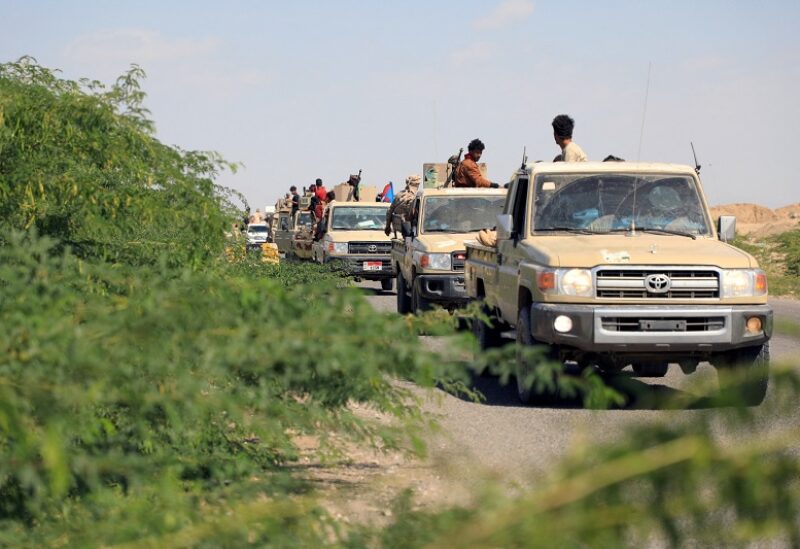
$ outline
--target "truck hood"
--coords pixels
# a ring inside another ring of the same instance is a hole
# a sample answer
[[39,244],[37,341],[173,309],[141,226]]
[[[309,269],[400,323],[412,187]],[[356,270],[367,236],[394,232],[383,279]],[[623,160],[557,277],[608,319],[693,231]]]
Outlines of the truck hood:
[[417,237],[417,241],[421,248],[428,252],[435,253],[449,253],[451,252],[465,250],[465,242],[470,241],[476,241],[478,232],[472,233],[458,233],[450,234],[446,233],[436,234],[424,234]]
[[728,244],[709,238],[692,239],[678,236],[665,236],[640,233],[636,236],[627,236],[623,234],[605,235],[566,235],[529,237],[526,241],[538,258],[549,258],[549,263],[555,267],[576,267],[591,268],[599,265],[620,264],[645,265],[706,265],[724,268],[750,268],[758,266],[756,261],[748,254]]

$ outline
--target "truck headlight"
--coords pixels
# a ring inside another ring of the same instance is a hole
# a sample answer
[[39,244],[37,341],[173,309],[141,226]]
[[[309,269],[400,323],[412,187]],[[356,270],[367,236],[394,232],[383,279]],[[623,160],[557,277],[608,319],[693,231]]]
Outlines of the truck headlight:
[[428,253],[426,254],[422,254],[420,261],[420,267],[438,270],[451,270],[452,266],[451,255],[442,253]]
[[348,254],[348,242],[330,242],[328,245],[328,252],[332,254]]
[[593,281],[592,274],[589,270],[583,269],[571,269],[567,270],[559,269],[559,293],[564,295],[575,296],[588,297],[593,295]]
[[722,271],[721,290],[721,297],[725,298],[742,297],[754,297],[766,295],[768,290],[766,274],[761,269],[727,269]]
[[594,289],[592,272],[587,269],[541,269],[537,275],[537,284],[539,289],[542,293],[554,295],[562,295],[584,297],[589,297],[593,296]]

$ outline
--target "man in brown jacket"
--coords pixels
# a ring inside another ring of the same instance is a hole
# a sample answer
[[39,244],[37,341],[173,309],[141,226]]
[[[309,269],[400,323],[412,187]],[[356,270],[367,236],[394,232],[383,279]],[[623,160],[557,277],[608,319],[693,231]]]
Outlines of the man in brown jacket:
[[458,166],[454,178],[454,187],[468,187],[499,188],[498,184],[494,183],[483,177],[478,163],[486,146],[478,139],[473,139],[468,146],[468,152]]

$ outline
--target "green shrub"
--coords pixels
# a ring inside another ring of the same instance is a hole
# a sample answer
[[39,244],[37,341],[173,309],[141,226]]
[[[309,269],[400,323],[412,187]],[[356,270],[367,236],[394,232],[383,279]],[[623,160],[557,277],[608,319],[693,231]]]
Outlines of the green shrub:
[[777,236],[776,240],[778,244],[778,251],[785,254],[785,259],[786,273],[791,276],[800,277],[800,229],[783,233]]
[[64,80],[27,57],[18,62],[0,64],[0,230],[36,228],[40,234],[57,238],[60,244],[69,245],[80,256],[149,265],[165,259],[170,265],[199,264],[221,253],[224,231],[235,212],[222,200],[232,193],[215,185],[212,178],[222,169],[231,166],[212,153],[183,151],[160,143],[153,135],[154,126],[142,104],[144,96],[139,84],[144,72],[135,66],[108,89],[96,82]]
[[[111,493],[131,494],[131,500],[112,499],[122,510],[136,503],[139,494],[183,482],[213,491],[256,474],[263,474],[297,458],[293,438],[301,433],[325,436],[332,432],[385,447],[405,446],[423,422],[414,398],[391,379],[410,379],[429,387],[448,367],[431,354],[417,352],[417,338],[399,317],[376,314],[356,289],[343,287],[338,276],[324,273],[321,266],[302,265],[217,267],[208,271],[176,270],[85,262],[67,253],[56,254],[51,240],[18,233],[8,235],[0,251],[0,318],[6,328],[0,336],[0,344],[6,351],[0,363],[0,519],[35,524],[77,498],[96,506]],[[348,403],[362,402],[400,419],[395,429],[370,424],[351,413]],[[316,270],[313,283],[291,284],[297,275],[309,277]],[[145,534],[150,525],[137,525]]]
[[[299,487],[288,480],[282,466],[297,459],[296,436],[309,434],[320,437],[322,454],[337,450],[329,434],[389,448],[421,448],[417,432],[425,423],[411,394],[391,380],[402,377],[430,387],[440,375],[459,375],[448,362],[417,352],[417,338],[401,318],[378,314],[340,275],[318,265],[264,265],[254,256],[230,264],[224,259],[225,229],[240,215],[229,202],[235,193],[213,184],[214,175],[227,164],[212,154],[186,152],[161,144],[154,137],[138,82],[143,73],[135,67],[108,90],[97,83],[64,81],[28,59],[0,65],[0,314],[4,328],[0,341],[0,453],[0,544],[108,544],[145,539],[235,544],[237,540],[288,545],[290,541],[331,539],[330,525],[311,501],[286,497]],[[392,414],[397,424],[388,428],[355,415],[349,405],[355,402]],[[235,520],[223,520],[236,510]]]

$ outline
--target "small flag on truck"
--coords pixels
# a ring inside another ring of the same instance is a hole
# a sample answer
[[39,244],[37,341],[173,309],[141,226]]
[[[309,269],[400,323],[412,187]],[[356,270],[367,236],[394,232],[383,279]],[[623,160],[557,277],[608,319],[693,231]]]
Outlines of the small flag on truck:
[[390,181],[384,188],[382,192],[382,202],[387,202],[391,203],[394,199],[393,183]]

